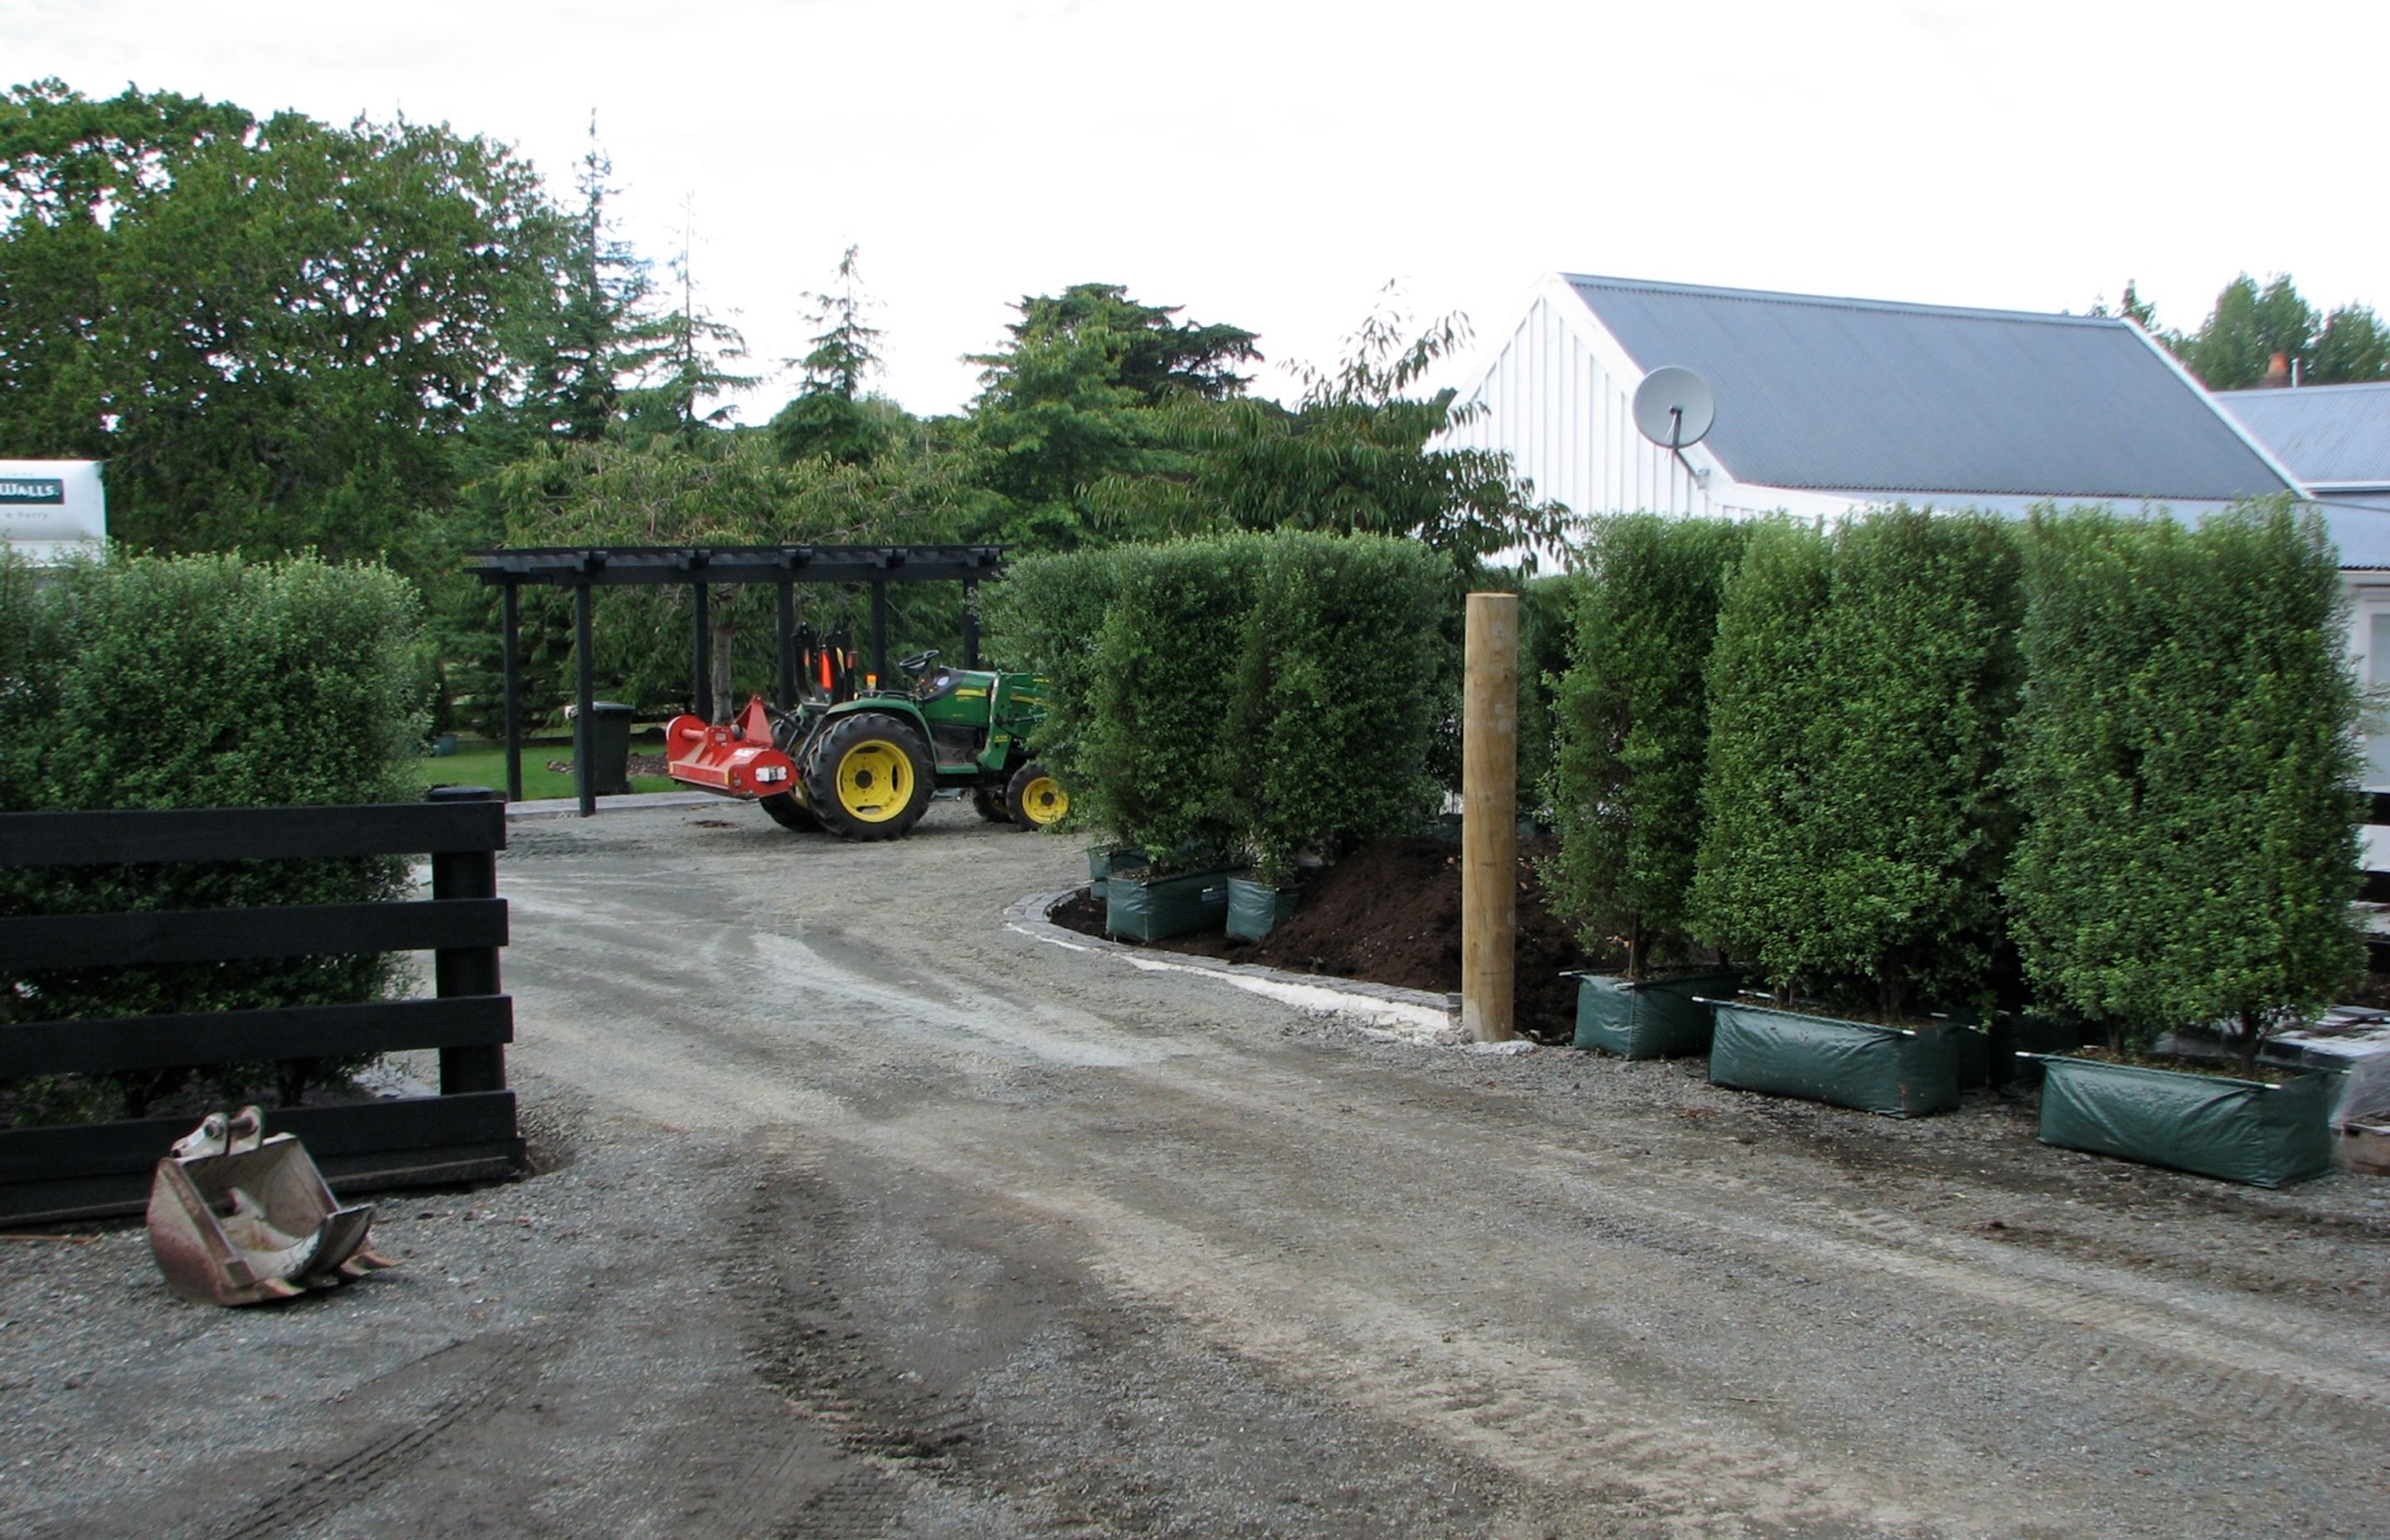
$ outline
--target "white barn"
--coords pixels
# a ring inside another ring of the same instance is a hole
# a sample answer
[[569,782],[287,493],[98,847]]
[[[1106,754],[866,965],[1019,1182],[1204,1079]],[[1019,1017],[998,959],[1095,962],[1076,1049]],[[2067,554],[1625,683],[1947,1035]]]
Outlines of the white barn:
[[[1474,417],[1449,435],[1456,444],[1505,450],[1538,493],[1583,514],[1636,509],[1741,516],[1777,510],[1830,515],[1884,501],[2019,512],[2040,501],[2163,504],[2191,517],[2242,498],[2304,491],[2290,472],[2130,321],[1729,289],[1576,275],[1543,278],[1459,395]],[[1717,413],[1710,433],[1677,456],[1640,435],[1629,412],[1634,391],[1649,372],[1669,365],[1692,369],[1713,389]]]

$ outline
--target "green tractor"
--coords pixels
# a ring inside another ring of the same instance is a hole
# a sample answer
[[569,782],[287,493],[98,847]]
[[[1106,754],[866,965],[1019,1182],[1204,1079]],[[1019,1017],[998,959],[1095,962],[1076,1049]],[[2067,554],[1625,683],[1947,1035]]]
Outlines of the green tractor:
[[968,789],[982,817],[1031,829],[1051,826],[1066,815],[1070,799],[1061,785],[1033,755],[1029,740],[1043,713],[1042,679],[1033,674],[935,667],[937,651],[915,653],[895,665],[914,679],[909,687],[854,687],[852,654],[834,641],[803,648],[805,698],[795,712],[780,712],[753,696],[733,724],[716,726],[685,714],[666,726],[668,773],[682,784],[758,802],[773,819],[795,830],[823,829],[845,839],[869,841],[900,838],[920,819],[935,789]]

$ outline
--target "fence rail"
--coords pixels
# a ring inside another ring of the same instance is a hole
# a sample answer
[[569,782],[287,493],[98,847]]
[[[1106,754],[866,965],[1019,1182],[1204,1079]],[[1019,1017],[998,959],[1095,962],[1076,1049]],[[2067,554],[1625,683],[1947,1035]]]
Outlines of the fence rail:
[[[505,846],[503,806],[485,789],[447,788],[423,804],[0,815],[0,868],[429,854],[432,879],[428,901],[0,918],[0,977],[31,969],[426,951],[434,956],[432,998],[0,1024],[0,1082],[33,1076],[439,1049],[441,1087],[436,1096],[268,1111],[266,1131],[298,1135],[328,1178],[346,1192],[520,1174],[526,1163],[503,1056],[513,1035],[512,1000],[499,991],[498,956],[508,938],[507,904],[495,894],[495,853]],[[31,1223],[140,1212],[155,1163],[192,1121],[188,1117],[0,1131],[0,1223]]]

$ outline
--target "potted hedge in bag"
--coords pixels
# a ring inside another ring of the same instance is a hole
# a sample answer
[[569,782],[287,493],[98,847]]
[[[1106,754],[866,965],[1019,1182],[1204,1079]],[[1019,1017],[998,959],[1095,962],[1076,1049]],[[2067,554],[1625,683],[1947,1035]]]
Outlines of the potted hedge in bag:
[[1549,797],[1559,850],[1541,867],[1548,901],[1590,954],[1624,943],[1626,963],[1622,973],[1580,972],[1574,1046],[1632,1059],[1699,1054],[1709,1047],[1710,1012],[1701,996],[1732,993],[1741,980],[1733,969],[1667,968],[1691,959],[1695,949],[1684,932],[1686,902],[1703,828],[1701,781],[1709,731],[1704,677],[1723,585],[1749,534],[1744,524],[1637,514],[1604,519],[1594,527],[1576,601],[1571,662],[1557,685],[1554,706],[1559,739]]
[[[1979,995],[2001,943],[1998,885],[2015,822],[1999,777],[2002,736],[2020,685],[2014,632],[2021,606],[2017,543],[1997,518],[1889,508],[1826,531],[1785,520],[1759,526],[1725,591],[1708,678],[1712,729],[1703,784],[1704,828],[1690,900],[1695,934],[1758,968],[1774,994],[1774,1007],[1719,1008],[1710,1066],[1713,1081],[1906,1115],[1956,1106],[1962,1067],[1980,1051],[1971,1029],[1927,1014],[1933,1007]],[[1810,1018],[1790,1011],[1796,994],[1842,1006],[1841,1016]]]
[[2144,1063],[2044,1058],[2043,1140],[2264,1186],[2318,1174],[2330,1164],[2329,1080],[2310,1076],[2273,1084],[2257,1077],[2258,1056],[2268,1032],[2320,1010],[2362,965],[2350,904],[2356,893],[2358,688],[2344,657],[2338,561],[2319,519],[2277,503],[2209,517],[2199,528],[2103,515],[2034,519],[2027,545],[2030,601],[2022,639],[2034,683],[2018,720],[2012,776],[2030,822],[2005,887],[2024,971],[2042,997],[2102,1030],[2119,1059],[2141,1056],[2160,1033],[2213,1030],[2237,1072],[2228,1076]]
[[1135,872],[1115,872],[1107,879],[1108,932],[1146,941],[1219,927],[1226,918],[1227,873],[1237,830],[1219,784],[1227,750],[1223,700],[1232,677],[1261,554],[1253,537],[1227,537],[1116,550],[1109,603],[1094,638],[1083,726],[1072,746],[1093,823],[1148,853],[1151,864]]

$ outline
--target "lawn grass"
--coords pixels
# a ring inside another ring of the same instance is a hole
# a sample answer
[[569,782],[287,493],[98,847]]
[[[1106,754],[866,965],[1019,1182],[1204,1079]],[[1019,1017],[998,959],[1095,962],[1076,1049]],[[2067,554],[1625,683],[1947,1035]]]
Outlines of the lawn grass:
[[[504,747],[466,749],[450,756],[427,756],[416,762],[425,785],[479,785],[504,793],[507,773]],[[522,789],[524,800],[568,798],[577,794],[571,776],[546,769],[548,761],[569,761],[572,751],[568,740],[525,742],[522,751]],[[666,776],[634,775],[629,780],[634,792],[676,790],[677,784]],[[634,738],[633,753],[657,753],[661,742],[651,737],[646,742]]]

